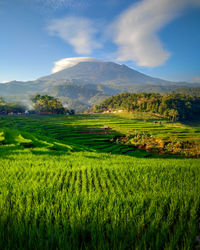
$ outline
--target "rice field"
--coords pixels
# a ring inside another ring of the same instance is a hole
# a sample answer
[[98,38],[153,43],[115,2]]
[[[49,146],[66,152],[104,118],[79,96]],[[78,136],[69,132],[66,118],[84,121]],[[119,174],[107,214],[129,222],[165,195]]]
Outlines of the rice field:
[[[150,120],[145,121],[135,117],[131,118],[127,115],[97,114],[93,115],[58,116],[0,117],[0,249],[193,249],[200,246],[199,242],[200,234],[200,159],[187,159],[179,156],[160,156],[137,150],[130,145],[112,142],[113,137],[122,133],[130,133],[135,130],[152,129],[159,136],[165,135],[166,131],[162,133],[162,128],[177,136],[185,132],[185,136],[198,139],[200,132],[200,125],[176,127],[164,120],[161,125],[155,124]],[[104,131],[103,126],[109,126],[112,130]]]

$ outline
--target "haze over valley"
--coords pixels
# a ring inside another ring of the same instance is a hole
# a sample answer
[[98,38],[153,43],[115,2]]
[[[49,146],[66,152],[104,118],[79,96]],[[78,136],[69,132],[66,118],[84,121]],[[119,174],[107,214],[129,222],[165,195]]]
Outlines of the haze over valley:
[[152,77],[141,73],[125,65],[112,62],[106,62],[93,58],[87,58],[81,57],[79,58],[68,58],[61,60],[57,63],[55,63],[52,74],[47,76],[42,77],[34,81],[29,81],[25,82],[21,81],[13,81],[0,84],[0,90],[1,96],[8,100],[18,101],[25,103],[29,103],[29,99],[34,95],[38,93],[51,95],[55,97],[58,97],[71,108],[75,109],[79,112],[85,110],[89,107],[102,101],[110,96],[124,92],[130,92],[134,93],[143,92],[148,92],[161,93],[168,92],[181,87],[200,87],[200,84],[196,83],[178,82],[174,82]]

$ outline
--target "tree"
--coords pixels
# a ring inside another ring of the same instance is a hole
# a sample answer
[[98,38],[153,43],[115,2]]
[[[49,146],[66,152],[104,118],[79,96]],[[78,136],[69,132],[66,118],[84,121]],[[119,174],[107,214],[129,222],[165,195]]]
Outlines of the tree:
[[25,112],[26,108],[23,104],[17,103],[8,103],[4,101],[2,97],[0,97],[0,113],[3,114],[7,114],[12,112],[13,113],[23,113]]
[[40,95],[38,94],[32,98],[31,99],[34,104],[34,107],[36,111],[41,112],[45,112],[57,114],[64,114],[65,109],[64,108],[61,102],[56,98],[51,96],[45,95]]
[[168,115],[169,119],[173,122],[177,121],[179,117],[179,114],[177,110],[173,109],[169,109],[168,111]]
[[168,119],[173,120],[171,121],[196,119],[200,117],[200,97],[182,94],[166,94],[160,95],[162,94],[148,93],[122,93],[115,96],[110,97],[99,104],[93,107],[93,111],[98,112],[102,112],[108,110],[117,110],[121,109],[129,111],[139,111],[146,112],[157,113]]

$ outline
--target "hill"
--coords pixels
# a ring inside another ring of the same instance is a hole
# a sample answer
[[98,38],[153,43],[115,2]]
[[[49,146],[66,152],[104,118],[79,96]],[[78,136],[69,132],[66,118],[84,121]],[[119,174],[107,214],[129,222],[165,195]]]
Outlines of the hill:
[[[135,93],[142,92],[147,92],[162,93],[171,91],[178,88],[187,86],[187,83],[175,83],[165,80],[149,76],[139,72],[126,66],[111,62],[93,61],[95,62],[80,62],[73,66],[50,75],[38,79],[34,81],[20,82],[22,81],[13,81],[5,84],[0,84],[0,93],[4,98],[11,99],[15,101],[26,102],[29,98],[37,93],[50,95],[61,98],[63,102],[68,104],[70,108],[74,108],[78,111],[81,111],[94,104],[98,104],[103,100],[110,96],[124,92],[131,92]],[[200,85],[190,84],[191,87]]]
[[102,102],[101,104],[94,106],[93,110],[96,112],[112,111],[117,110],[124,110],[130,112],[140,111],[141,112],[149,112],[157,114],[173,121],[178,120],[193,120],[199,118],[200,114],[200,97],[182,94],[163,94],[163,95],[152,93],[140,93],[136,94],[130,93],[121,93],[121,94],[110,97]]
[[176,89],[172,90],[172,93],[178,93],[182,94],[191,95],[198,97],[200,97],[200,87],[192,87],[186,86],[188,87],[180,87]]

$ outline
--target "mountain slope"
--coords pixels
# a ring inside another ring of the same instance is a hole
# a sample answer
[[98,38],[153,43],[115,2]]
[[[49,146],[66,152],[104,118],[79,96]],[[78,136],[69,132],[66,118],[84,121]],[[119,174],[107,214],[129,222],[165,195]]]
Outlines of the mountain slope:
[[[125,92],[152,92],[161,93],[168,92],[183,86],[188,86],[188,83],[176,83],[148,76],[130,68],[125,65],[121,65],[111,62],[93,61],[95,62],[80,62],[73,66],[53,74],[38,79],[34,81],[22,82],[18,81],[14,81],[4,84],[0,84],[0,96],[1,96],[10,101],[14,101],[27,102],[31,96],[37,93],[50,95],[61,98],[64,103],[69,104],[70,108],[78,107],[77,110],[81,111],[86,107],[97,103],[110,96]],[[199,85],[195,85],[189,84],[190,87],[196,86],[197,88]]]
[[99,84],[103,84],[111,81],[117,84],[144,84],[163,85],[172,84],[172,82],[148,76],[130,68],[125,65],[122,65],[111,62],[81,62],[76,65],[45,77],[39,79],[45,81],[49,80],[54,81],[73,80],[79,83]]

